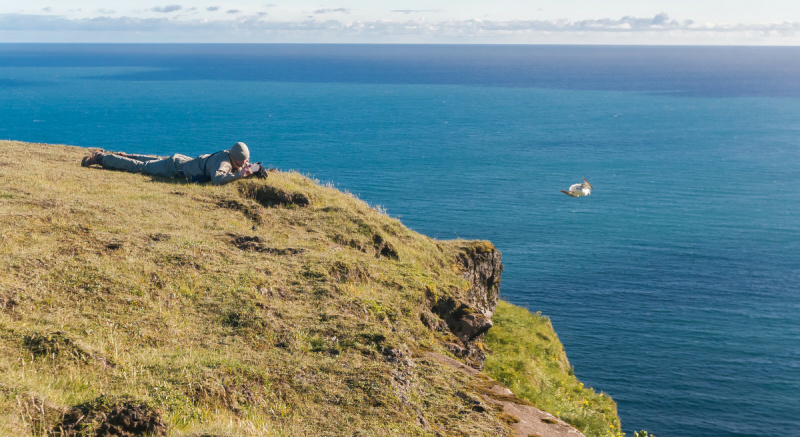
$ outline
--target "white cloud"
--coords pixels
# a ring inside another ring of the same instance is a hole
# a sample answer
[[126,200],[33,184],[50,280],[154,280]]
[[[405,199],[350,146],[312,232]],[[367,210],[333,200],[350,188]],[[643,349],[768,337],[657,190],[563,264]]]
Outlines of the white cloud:
[[206,10],[209,11],[214,12],[212,11],[217,11],[221,8],[218,6],[210,6],[212,7],[207,7]]
[[177,11],[182,9],[182,5],[166,5],[168,6],[158,7],[153,7],[151,10],[155,12],[167,13]]
[[333,8],[328,8],[326,9],[319,9],[312,12],[314,14],[319,14],[338,13],[342,13],[349,14],[351,10],[347,8],[339,8],[331,9]]

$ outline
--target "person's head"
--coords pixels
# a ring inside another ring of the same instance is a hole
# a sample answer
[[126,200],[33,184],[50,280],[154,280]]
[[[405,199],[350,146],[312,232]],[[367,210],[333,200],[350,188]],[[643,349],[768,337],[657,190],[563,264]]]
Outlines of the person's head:
[[242,142],[238,142],[232,146],[229,152],[230,159],[231,163],[237,170],[243,167],[245,163],[249,158],[250,155],[248,147]]

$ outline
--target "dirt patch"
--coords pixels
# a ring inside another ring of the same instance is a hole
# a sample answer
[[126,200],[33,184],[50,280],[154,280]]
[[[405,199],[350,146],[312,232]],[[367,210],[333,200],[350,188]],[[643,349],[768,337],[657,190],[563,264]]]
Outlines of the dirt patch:
[[291,192],[260,183],[251,182],[239,184],[239,191],[242,196],[256,201],[262,205],[268,207],[272,207],[280,205],[297,205],[303,207],[310,205],[311,201],[307,195],[299,192]]
[[369,248],[369,244],[365,242],[360,241],[356,239],[347,239],[343,236],[338,234],[332,237],[333,241],[343,246],[348,246],[359,251],[366,253]]
[[111,403],[101,398],[91,402],[73,407],[66,412],[62,421],[53,431],[54,434],[64,436],[109,436],[132,437],[145,435],[156,436],[163,436],[167,434],[167,427],[159,410],[150,407],[146,404],[127,401],[116,403]]
[[231,233],[227,235],[231,238],[232,245],[233,244],[238,248],[244,250],[251,250],[255,249],[264,244],[264,240],[257,236],[253,236],[237,235]]
[[298,248],[276,248],[267,246],[266,241],[258,236],[248,236],[232,234],[227,234],[230,238],[233,245],[242,250],[246,250],[279,255],[292,255],[304,253],[306,249]]
[[155,242],[167,241],[171,240],[171,236],[167,234],[161,233],[157,233],[155,234],[151,234],[147,237],[151,240]]
[[156,257],[153,260],[156,265],[163,266],[188,267],[198,270],[203,270],[206,268],[194,258],[186,254],[174,253],[169,254],[163,254]]
[[34,333],[23,337],[23,346],[29,350],[35,357],[47,357],[62,356],[72,358],[78,361],[86,362],[90,356],[63,332],[58,331],[47,333]]
[[0,293],[0,310],[8,312],[12,312],[19,304],[19,298],[18,293],[14,292],[15,293]]
[[103,367],[113,367],[116,365],[110,360],[101,356],[96,355],[84,349],[73,340],[69,338],[65,332],[59,331],[47,333],[36,333],[24,336],[22,345],[31,352],[34,357],[56,359],[68,361],[74,361],[79,364],[89,364],[93,363],[101,365]]
[[348,239],[340,234],[337,234],[331,237],[334,242],[343,246],[347,246],[365,253],[374,251],[376,258],[384,257],[390,259],[399,260],[399,255],[392,244],[385,240],[385,238],[379,234],[373,234],[371,241],[369,240],[362,241],[357,239]]
[[257,224],[261,224],[263,221],[263,209],[261,205],[256,205],[251,202],[243,203],[236,200],[224,199],[217,202],[218,206],[223,208],[230,209],[241,212],[249,219]]
[[396,260],[400,259],[399,258],[398,254],[394,247],[379,234],[375,234],[373,237],[373,242],[375,246],[377,253],[377,258],[382,256],[391,259]]

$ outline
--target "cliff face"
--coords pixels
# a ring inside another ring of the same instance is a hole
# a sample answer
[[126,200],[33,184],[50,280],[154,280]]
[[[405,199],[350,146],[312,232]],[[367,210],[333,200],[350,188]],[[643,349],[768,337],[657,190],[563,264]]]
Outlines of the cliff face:
[[[1,142],[0,179],[0,435],[93,435],[99,433],[171,435],[518,435],[522,418],[504,413],[501,402],[530,405],[474,369],[482,368],[490,351],[483,340],[497,317],[502,255],[489,242],[437,241],[414,232],[356,198],[294,173],[274,172],[265,180],[246,180],[217,188],[79,166],[85,148]],[[35,166],[26,165],[21,158],[38,160]],[[469,372],[451,363],[467,363]]]
[[490,243],[477,245],[471,250],[459,254],[457,260],[463,271],[462,276],[470,282],[471,286],[467,292],[466,299],[469,306],[489,319],[493,316],[499,299],[500,285],[501,276],[503,271],[502,256]]
[[499,297],[500,281],[503,269],[501,253],[489,242],[478,242],[460,246],[454,260],[460,276],[468,281],[468,287],[464,289],[454,287],[438,295],[428,292],[428,298],[430,309],[440,320],[424,315],[423,320],[429,328],[439,333],[448,331],[452,334],[451,338],[444,339],[443,343],[451,353],[465,360],[468,365],[481,370],[486,357],[481,341],[482,337],[493,325],[492,319]]

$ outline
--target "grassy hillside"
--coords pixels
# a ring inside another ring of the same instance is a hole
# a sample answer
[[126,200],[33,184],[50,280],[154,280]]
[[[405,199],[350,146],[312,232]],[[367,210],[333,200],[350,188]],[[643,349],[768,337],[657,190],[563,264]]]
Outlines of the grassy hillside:
[[608,396],[585,386],[577,380],[569,363],[563,346],[558,339],[549,319],[539,314],[533,314],[525,309],[500,301],[494,319],[494,327],[486,334],[485,341],[494,353],[487,356],[484,372],[510,389],[518,396],[529,401],[538,408],[553,414],[580,430],[587,436],[622,436],[615,402]]
[[[492,248],[487,242],[437,241],[419,234],[354,197],[291,172],[272,172],[267,180],[247,180],[225,186],[198,185],[79,166],[85,148],[0,142],[0,314],[0,435],[96,435],[127,419],[162,434],[186,436],[303,435],[514,435],[501,411],[474,408],[469,394],[474,384],[470,377],[424,356],[425,350],[449,354],[442,342],[454,340],[452,334],[433,331],[420,321],[437,296],[464,294],[470,286],[453,260],[461,253]],[[519,332],[510,324],[491,337],[490,372],[543,408],[561,408],[562,400],[546,401],[554,391],[533,380],[513,385],[514,378],[533,378],[535,364],[519,359],[520,352],[542,353],[535,347],[512,351],[502,332]],[[619,426],[610,399],[587,398],[609,424]],[[499,328],[507,316],[520,317],[505,303],[495,317]],[[559,370],[568,367],[559,343]],[[573,418],[572,408],[556,415]]]

